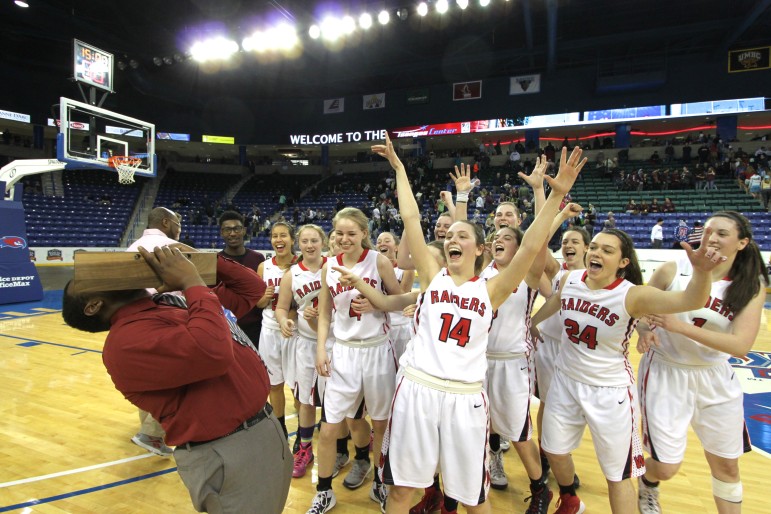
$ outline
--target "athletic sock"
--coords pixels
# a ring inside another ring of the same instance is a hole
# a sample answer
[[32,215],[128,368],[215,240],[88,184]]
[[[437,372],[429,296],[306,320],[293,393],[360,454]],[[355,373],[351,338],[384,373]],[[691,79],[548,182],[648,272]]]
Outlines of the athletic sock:
[[534,481],[531,477],[530,482],[530,489],[531,493],[535,494],[536,493],[541,492],[546,485],[546,483],[543,479],[543,477],[540,478],[535,480]]
[[654,482],[650,482],[647,480],[646,480],[645,476],[642,476],[641,478],[643,483],[648,487],[655,488],[659,486],[660,482],[658,481]]
[[492,433],[489,438],[490,444],[490,449],[494,452],[496,453],[501,450],[500,445],[500,435],[498,434]]
[[379,467],[376,466],[374,472],[374,482],[377,484],[382,484],[382,483],[379,472]]
[[312,442],[314,429],[314,425],[307,427],[299,427],[298,432],[298,437],[300,438],[301,444],[309,444]]
[[433,483],[431,487],[436,488],[434,489],[439,490],[440,487],[439,482],[439,475],[437,474],[435,474],[433,478]]
[[457,511],[458,505],[458,500],[454,499],[450,497],[445,494],[444,497],[444,506],[446,511],[450,512]]
[[369,445],[367,444],[366,446],[362,447],[355,447],[355,459],[360,460],[364,460],[368,462],[370,461],[369,452]]
[[287,436],[288,438],[288,431],[285,422],[285,416],[282,416],[277,418],[282,428],[286,438]]
[[322,491],[332,490],[332,476],[327,477],[318,477],[317,491],[321,492]]
[[349,454],[348,446],[347,442],[348,440],[348,436],[336,440],[338,441],[337,442],[337,453],[345,454]]
[[567,486],[559,485],[560,492],[560,496],[565,495],[563,494],[568,494],[571,496],[576,496],[575,488],[573,484],[571,482],[571,484]]

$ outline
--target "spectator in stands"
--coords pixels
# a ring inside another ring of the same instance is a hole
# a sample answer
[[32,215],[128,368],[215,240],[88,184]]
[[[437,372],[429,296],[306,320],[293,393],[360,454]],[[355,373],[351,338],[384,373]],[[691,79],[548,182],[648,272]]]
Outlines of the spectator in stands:
[[663,225],[664,221],[663,218],[658,218],[656,224],[652,227],[651,234],[651,247],[654,249],[658,249],[662,248],[664,236],[663,233]]
[[649,205],[648,205],[646,200],[642,199],[639,204],[639,213],[642,215],[647,215],[649,212]]
[[661,164],[661,158],[658,153],[658,151],[654,151],[650,158],[649,157],[649,162],[652,164],[657,165]]
[[668,164],[672,162],[674,159],[675,152],[674,148],[670,142],[667,142],[667,144],[664,151],[665,156],[664,159],[664,163]]
[[685,165],[690,164],[692,149],[690,145],[686,140],[686,144],[683,146],[682,151],[682,163]]
[[761,197],[762,203],[764,207],[767,211],[771,211],[771,174],[766,174],[763,178],[761,185]]
[[701,164],[697,165],[694,173],[695,185],[695,189],[698,190],[704,189],[706,185],[706,175],[704,170],[701,165]]
[[704,189],[707,190],[718,190],[715,184],[716,172],[714,167],[710,166],[707,170],[705,177],[706,182]]
[[605,229],[614,228],[616,228],[616,222],[613,211],[609,211],[607,215],[607,219],[605,221],[603,225]]
[[751,194],[753,198],[759,198],[761,191],[762,177],[756,172],[751,175],[747,181],[747,191]]
[[649,207],[649,212],[652,213],[658,213],[663,212],[661,207],[663,207],[658,202],[657,198],[653,198],[651,203]]
[[663,205],[662,206],[662,212],[668,213],[672,213],[676,212],[675,204],[671,201],[669,197],[666,197]]
[[675,227],[673,235],[674,238],[673,249],[681,249],[680,242],[687,242],[690,230],[687,223],[684,219],[680,219],[677,226]]
[[[258,266],[265,260],[262,253],[245,247],[244,242],[246,231],[244,216],[235,211],[225,211],[219,219],[220,233],[225,243],[225,248],[218,253],[227,257],[257,272]],[[238,324],[256,346],[259,344],[262,321],[262,309],[255,307],[244,316],[238,319]]]
[[516,147],[509,155],[509,163],[512,168],[515,168],[519,166],[521,159],[521,154],[517,151]]
[[634,199],[630,199],[625,208],[625,212],[628,214],[638,214],[639,212],[639,207],[636,203]]
[[703,232],[703,223],[699,220],[694,222],[693,228],[689,233],[687,241],[694,249],[698,249],[700,245]]

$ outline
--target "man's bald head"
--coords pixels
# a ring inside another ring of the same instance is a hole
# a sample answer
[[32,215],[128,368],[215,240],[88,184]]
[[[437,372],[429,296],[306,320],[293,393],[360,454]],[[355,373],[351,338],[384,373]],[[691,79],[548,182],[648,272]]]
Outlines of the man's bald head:
[[158,229],[172,239],[179,240],[181,232],[181,216],[178,214],[164,207],[157,207],[152,209],[148,217],[148,221],[147,228],[152,229]]

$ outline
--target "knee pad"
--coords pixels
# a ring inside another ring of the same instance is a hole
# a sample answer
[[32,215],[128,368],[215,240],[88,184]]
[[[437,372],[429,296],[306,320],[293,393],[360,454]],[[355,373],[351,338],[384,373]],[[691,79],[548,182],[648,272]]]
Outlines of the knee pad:
[[743,496],[743,488],[741,482],[729,483],[724,482],[712,476],[712,483],[713,493],[715,497],[719,498],[732,503],[741,503]]

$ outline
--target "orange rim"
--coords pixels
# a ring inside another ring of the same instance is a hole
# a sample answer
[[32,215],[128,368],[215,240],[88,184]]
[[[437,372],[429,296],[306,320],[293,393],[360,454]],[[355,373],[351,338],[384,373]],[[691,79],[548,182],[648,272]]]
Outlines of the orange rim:
[[110,166],[115,168],[120,165],[128,165],[137,166],[141,163],[142,159],[140,158],[128,156],[113,156],[108,158],[108,162]]

